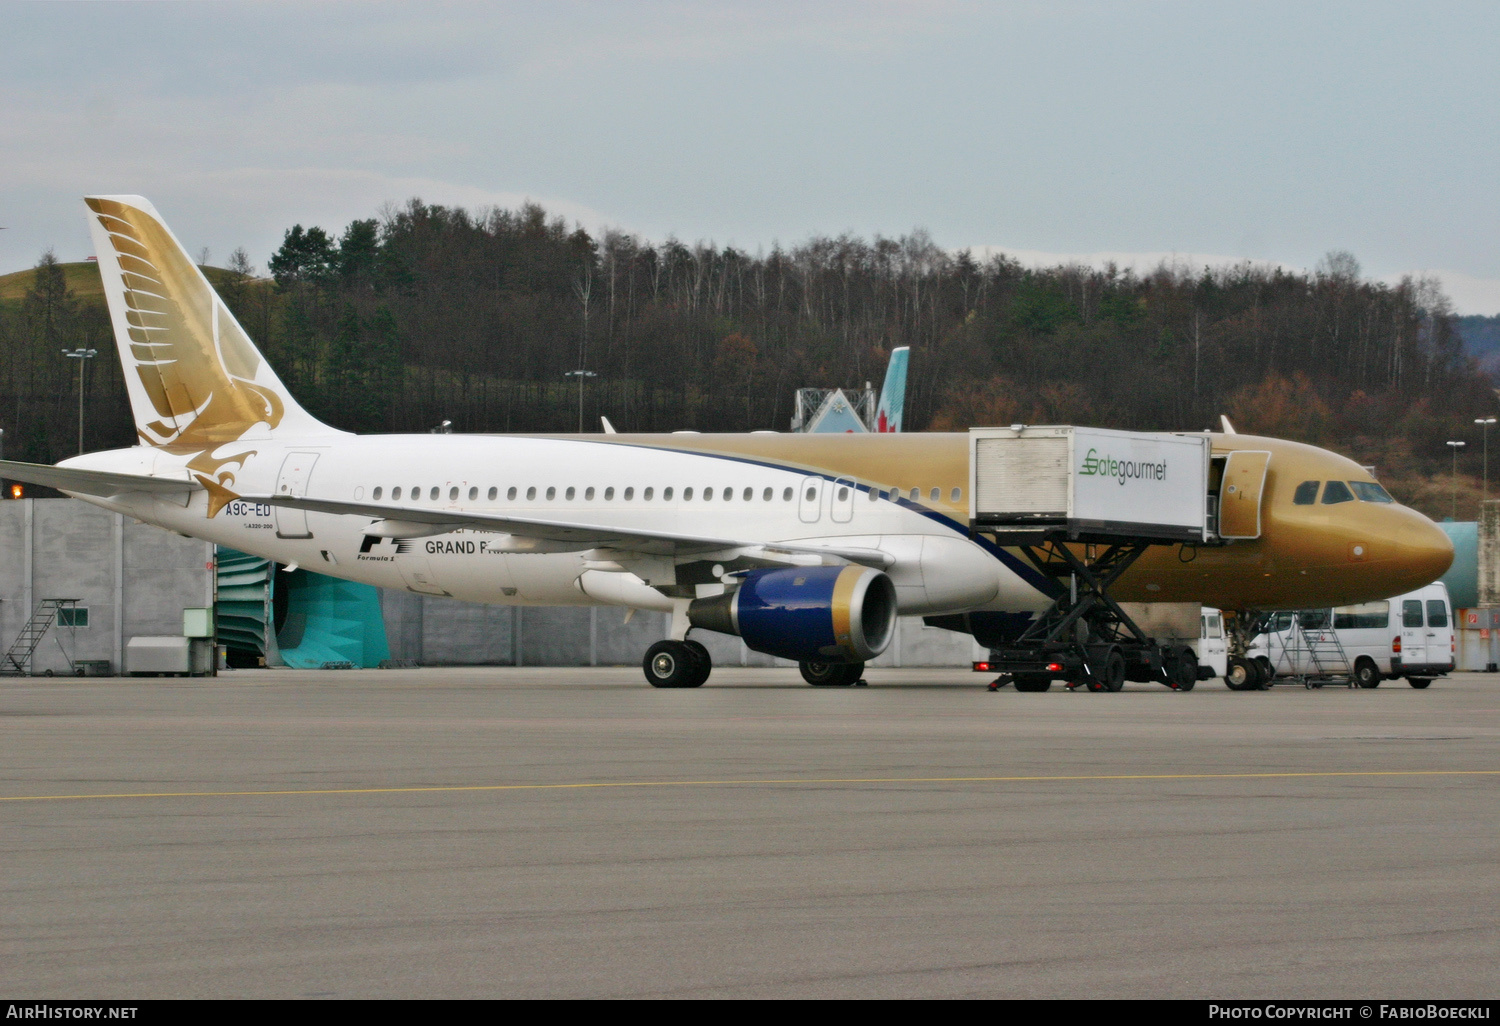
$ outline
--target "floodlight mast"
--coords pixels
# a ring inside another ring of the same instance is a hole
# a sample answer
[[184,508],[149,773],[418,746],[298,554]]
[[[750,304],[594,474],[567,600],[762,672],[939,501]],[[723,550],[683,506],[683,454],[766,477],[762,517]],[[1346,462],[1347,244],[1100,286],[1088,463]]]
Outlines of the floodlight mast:
[[80,374],[79,397],[78,438],[78,454],[82,455],[84,451],[84,396],[85,378],[84,373],[87,360],[91,359],[97,355],[97,350],[93,348],[78,347],[72,350],[65,349],[61,351],[65,357],[78,359]]
[[1483,436],[1483,478],[1482,501],[1487,501],[1487,433],[1489,425],[1496,423],[1497,418],[1492,416],[1485,418],[1476,418],[1474,422],[1482,426]]
[[598,377],[597,373],[584,369],[565,372],[564,377],[578,377],[578,433],[583,434],[584,383],[586,378]]
[[1458,450],[1467,444],[1461,440],[1450,440],[1446,443],[1450,448],[1452,453],[1451,502],[1451,519],[1456,521],[1456,502],[1457,480],[1456,462]]

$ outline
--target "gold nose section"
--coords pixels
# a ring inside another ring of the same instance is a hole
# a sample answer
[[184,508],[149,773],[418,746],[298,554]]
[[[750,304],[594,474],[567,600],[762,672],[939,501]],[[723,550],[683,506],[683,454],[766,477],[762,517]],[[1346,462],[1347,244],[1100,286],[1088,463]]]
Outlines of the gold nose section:
[[1452,542],[1446,533],[1426,517],[1412,511],[1404,511],[1407,521],[1397,535],[1396,561],[1407,584],[1405,590],[1412,590],[1437,580],[1447,571],[1453,562],[1454,550]]

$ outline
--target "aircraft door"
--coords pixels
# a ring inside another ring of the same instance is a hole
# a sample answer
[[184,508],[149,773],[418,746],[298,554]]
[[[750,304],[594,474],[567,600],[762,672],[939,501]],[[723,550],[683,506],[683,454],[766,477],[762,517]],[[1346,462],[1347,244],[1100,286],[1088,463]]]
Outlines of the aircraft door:
[[[276,494],[288,496],[305,496],[310,475],[318,458],[318,453],[294,452],[286,456],[278,477]],[[309,539],[313,537],[307,522],[307,515],[304,510],[275,506],[276,536],[283,539]]]
[[839,523],[847,523],[852,520],[854,509],[854,502],[857,491],[854,482],[848,479],[841,478],[834,481],[832,485],[831,512],[832,519]]
[[799,519],[804,523],[816,523],[821,517],[821,503],[824,481],[821,477],[806,477],[799,486]]
[[1259,539],[1262,529],[1261,508],[1266,475],[1271,454],[1267,451],[1237,451],[1229,453],[1223,473],[1220,494],[1219,533],[1222,538]]

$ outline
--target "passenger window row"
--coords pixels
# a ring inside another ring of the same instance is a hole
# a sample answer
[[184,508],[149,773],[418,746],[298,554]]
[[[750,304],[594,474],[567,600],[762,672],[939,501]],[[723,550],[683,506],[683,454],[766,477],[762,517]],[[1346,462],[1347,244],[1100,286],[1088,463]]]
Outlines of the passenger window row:
[[[407,501],[422,501],[425,496],[423,486],[394,486],[389,491],[390,501],[400,501],[405,494]],[[734,501],[736,488],[709,486],[698,492],[701,501],[712,501],[717,497],[722,501]],[[888,491],[871,488],[868,493],[871,502],[881,499],[901,500],[903,493],[898,489]],[[850,500],[850,485],[839,484],[835,501],[844,502]],[[443,494],[441,487],[433,486],[426,490],[426,499],[438,502]],[[563,501],[575,501],[578,496],[578,488],[569,485],[562,492]],[[635,487],[624,487],[618,494],[623,501],[633,501],[636,495]],[[749,502],[755,499],[755,488],[743,487],[739,501]],[[642,501],[654,501],[657,489],[648,486],[640,492]],[[589,486],[582,490],[583,501],[594,501],[598,493],[595,487]],[[602,501],[614,501],[617,489],[610,485],[602,490]],[[775,489],[766,486],[760,493],[760,501],[771,502],[775,495]],[[451,485],[446,492],[448,501],[458,501],[462,489]],[[668,486],[661,490],[661,501],[673,501],[675,493],[674,487]],[[548,486],[543,493],[546,501],[556,501],[559,488]],[[466,489],[469,502],[479,501],[480,490],[476,485]],[[517,501],[520,493],[516,485],[506,490],[505,501]],[[525,490],[526,501],[537,501],[539,488],[532,486]],[[499,499],[499,488],[491,486],[487,489],[486,500],[493,502]],[[790,502],[794,497],[794,488],[787,486],[781,492],[781,501]],[[682,501],[694,501],[694,487],[685,487],[681,493]],[[372,500],[380,501],[385,495],[384,486],[376,486],[372,492]],[[950,493],[950,502],[959,502],[963,491],[955,486]],[[809,486],[805,498],[809,502],[817,500],[817,488]],[[930,501],[939,501],[942,489],[934,486],[930,491]],[[912,487],[909,496],[912,501],[920,500],[921,489]]]
[[[921,501],[924,489],[917,487],[911,487],[907,493],[903,489],[879,490],[871,488],[869,494],[870,502],[882,499],[900,500],[904,497],[912,501]],[[931,487],[927,492],[928,500],[934,502],[941,501],[942,489],[938,487]],[[962,496],[962,488],[952,487],[949,494],[949,501],[955,503],[960,501]]]
[[1391,503],[1395,501],[1382,486],[1375,482],[1330,480],[1326,483],[1314,480],[1301,482],[1294,491],[1293,503],[1299,505],[1312,505],[1318,500],[1319,486],[1323,484],[1322,504],[1334,504],[1353,501],[1357,498],[1362,501],[1380,503]]

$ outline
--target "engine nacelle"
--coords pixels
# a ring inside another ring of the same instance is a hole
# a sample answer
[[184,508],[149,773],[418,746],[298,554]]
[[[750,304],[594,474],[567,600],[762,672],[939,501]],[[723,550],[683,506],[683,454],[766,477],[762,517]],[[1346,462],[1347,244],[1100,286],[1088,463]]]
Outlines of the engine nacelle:
[[791,660],[848,663],[864,662],[882,653],[893,637],[897,608],[895,585],[885,573],[866,567],[852,565],[760,570],[745,572],[737,589],[722,596],[695,600],[688,609],[692,626],[740,636],[749,649]]

